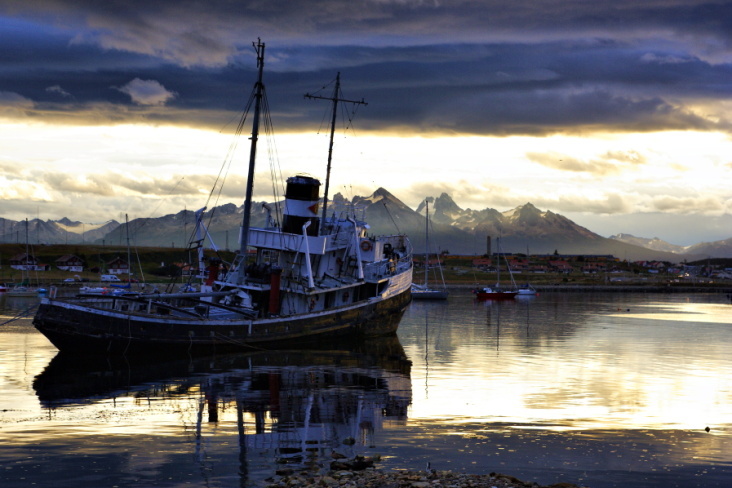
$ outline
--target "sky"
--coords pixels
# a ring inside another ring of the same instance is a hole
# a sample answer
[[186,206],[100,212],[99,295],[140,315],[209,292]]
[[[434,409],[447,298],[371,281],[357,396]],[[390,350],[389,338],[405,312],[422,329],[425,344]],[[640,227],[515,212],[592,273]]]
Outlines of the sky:
[[0,0],[0,218],[72,219],[89,223],[157,216],[226,203],[242,204],[248,164],[248,127],[241,138],[233,137],[256,80],[255,41],[265,42],[264,78],[274,137],[260,136],[254,199],[274,201],[272,178],[306,172],[325,181],[331,104],[324,100],[303,97],[308,93],[330,98],[339,72],[343,98],[367,104],[342,103],[334,146],[330,194],[367,196],[382,186],[415,210],[423,198],[448,193],[461,208],[509,210],[529,202],[541,209],[558,213],[605,237],[623,232],[684,245],[732,238],[732,1],[619,0],[608,2],[577,0],[353,0],[186,1]]

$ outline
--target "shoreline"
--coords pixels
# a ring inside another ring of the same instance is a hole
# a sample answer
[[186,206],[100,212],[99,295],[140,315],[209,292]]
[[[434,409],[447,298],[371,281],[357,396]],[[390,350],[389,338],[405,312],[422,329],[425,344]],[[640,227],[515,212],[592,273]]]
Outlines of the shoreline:
[[[660,284],[640,284],[636,285],[626,284],[617,284],[613,285],[603,284],[548,284],[540,285],[532,284],[538,293],[545,292],[635,292],[658,293],[709,293],[732,294],[732,285],[728,284],[710,285],[682,285]],[[448,290],[471,291],[481,285],[462,283],[449,283],[445,285]]]
[[280,479],[269,478],[263,486],[267,488],[287,488],[296,487],[300,488],[347,487],[374,488],[588,488],[583,486],[567,482],[561,482],[548,485],[541,485],[535,482],[526,482],[512,476],[493,472],[486,474],[472,474],[449,471],[425,471],[395,470],[389,471],[370,467],[366,469],[356,469],[332,470],[324,474],[317,474],[305,472],[296,473],[292,472],[283,473],[276,476]]

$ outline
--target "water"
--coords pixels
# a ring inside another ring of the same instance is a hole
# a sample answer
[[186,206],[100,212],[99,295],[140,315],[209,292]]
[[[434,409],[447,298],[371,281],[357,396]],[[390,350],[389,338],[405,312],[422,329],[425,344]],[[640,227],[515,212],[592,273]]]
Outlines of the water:
[[[103,360],[58,356],[52,345],[32,328],[29,317],[0,325],[0,486],[120,486],[264,486],[277,469],[327,468],[334,454],[380,456],[377,465],[385,469],[446,469],[476,473],[500,472],[545,485],[563,481],[594,487],[719,487],[732,485],[732,306],[725,294],[656,294],[546,293],[514,301],[475,303],[470,295],[454,292],[447,303],[413,302],[402,321],[397,340],[375,342],[355,353],[339,350],[293,351],[179,360]],[[34,300],[0,298],[0,324],[33,306]]]

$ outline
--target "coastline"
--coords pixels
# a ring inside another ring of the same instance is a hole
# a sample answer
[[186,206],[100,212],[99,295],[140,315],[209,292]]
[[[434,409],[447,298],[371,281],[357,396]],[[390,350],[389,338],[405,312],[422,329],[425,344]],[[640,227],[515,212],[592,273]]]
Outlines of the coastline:
[[[675,284],[589,284],[585,283],[579,284],[544,284],[538,285],[532,283],[532,286],[536,289],[538,293],[545,292],[623,292],[668,293],[715,293],[732,295],[732,284],[705,284],[701,285]],[[464,291],[471,291],[481,285],[462,283],[449,283],[445,285],[449,290]]]
[[534,482],[526,482],[512,476],[493,472],[480,475],[476,474],[458,473],[450,471],[418,471],[398,470],[388,471],[380,469],[368,468],[366,469],[332,470],[325,474],[315,474],[306,472],[296,473],[288,471],[277,475],[279,479],[269,478],[263,488],[287,488],[294,487],[303,488],[344,487],[377,488],[587,488],[580,485],[566,482],[562,482],[544,486]]

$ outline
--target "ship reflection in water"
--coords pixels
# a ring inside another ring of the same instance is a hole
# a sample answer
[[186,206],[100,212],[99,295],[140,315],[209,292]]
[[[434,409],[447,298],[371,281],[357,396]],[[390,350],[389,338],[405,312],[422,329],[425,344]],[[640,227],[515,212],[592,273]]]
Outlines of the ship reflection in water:
[[[74,454],[95,461],[75,467],[110,486],[134,483],[181,482],[250,486],[271,476],[284,466],[317,470],[329,467],[334,458],[371,455],[385,422],[405,421],[411,400],[410,366],[397,337],[372,341],[355,353],[345,348],[299,351],[281,351],[141,362],[130,358],[82,358],[57,355],[32,384],[50,419],[54,420],[63,439],[43,439],[45,457]],[[50,463],[48,468],[63,471],[63,463]],[[56,479],[55,486],[63,486],[63,475]],[[85,424],[86,418],[106,421]],[[78,473],[68,481],[79,483]]]
[[[413,302],[400,323],[398,339],[373,342],[350,353],[351,344],[315,351],[282,351],[175,360],[116,360],[64,357],[23,318],[0,328],[0,488],[97,486],[127,488],[146,486],[266,487],[280,470],[327,469],[334,457],[380,456],[379,469],[432,469],[472,473],[502,472],[543,486],[564,482],[597,488],[637,488],[662,487],[707,488],[732,486],[732,326],[729,299],[717,293],[551,293],[505,302],[476,302],[470,292],[453,293],[446,302]],[[5,311],[0,297],[0,323],[28,309],[23,302]]]

